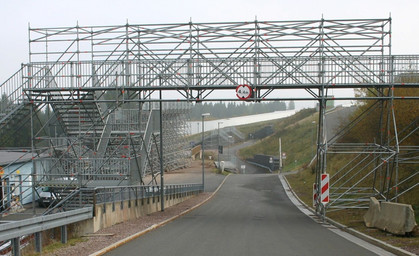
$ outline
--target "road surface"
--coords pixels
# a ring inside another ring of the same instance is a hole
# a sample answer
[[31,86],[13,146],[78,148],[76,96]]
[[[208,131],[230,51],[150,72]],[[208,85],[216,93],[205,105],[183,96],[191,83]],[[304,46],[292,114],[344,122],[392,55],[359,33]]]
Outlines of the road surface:
[[323,226],[301,212],[288,198],[277,175],[271,174],[249,174],[245,175],[230,175],[223,186],[212,200],[188,214],[158,229],[148,233],[110,252],[105,255],[139,255],[156,256],[169,255],[173,256],[196,255],[204,256],[223,255],[349,255],[378,255],[366,249],[339,236],[329,228]]

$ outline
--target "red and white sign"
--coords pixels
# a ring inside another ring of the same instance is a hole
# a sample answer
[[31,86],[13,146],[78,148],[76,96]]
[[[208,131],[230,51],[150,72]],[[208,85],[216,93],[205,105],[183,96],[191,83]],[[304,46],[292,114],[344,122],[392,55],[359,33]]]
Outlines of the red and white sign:
[[244,84],[236,87],[236,95],[239,99],[244,100],[246,100],[251,97],[252,93],[252,90],[250,86],[246,84]]
[[326,204],[329,203],[329,174],[321,174],[321,202],[322,204]]

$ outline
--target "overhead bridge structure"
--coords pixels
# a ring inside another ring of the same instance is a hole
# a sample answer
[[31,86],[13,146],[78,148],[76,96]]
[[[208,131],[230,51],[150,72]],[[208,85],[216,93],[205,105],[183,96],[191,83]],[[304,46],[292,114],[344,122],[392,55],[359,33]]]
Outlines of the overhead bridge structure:
[[[381,19],[277,21],[159,24],[128,24],[117,26],[88,26],[37,28],[29,28],[29,63],[23,64],[21,70],[0,86],[1,94],[7,98],[2,104],[0,110],[2,135],[25,120],[32,120],[32,152],[34,161],[42,161],[42,168],[34,169],[37,179],[36,185],[73,182],[78,186],[116,181],[120,184],[137,182],[159,164],[152,155],[158,156],[159,148],[157,112],[161,111],[165,115],[163,144],[168,156],[163,163],[181,167],[185,162],[183,141],[188,107],[205,101],[238,101],[235,90],[239,85],[247,85],[253,90],[247,101],[252,102],[288,100],[311,100],[319,103],[317,146],[316,184],[320,185],[320,175],[329,171],[327,158],[334,154],[350,155],[349,162],[343,164],[331,179],[331,200],[327,207],[365,207],[368,196],[376,196],[383,200],[394,200],[418,186],[418,145],[403,145],[404,139],[418,135],[418,119],[401,128],[394,116],[394,103],[400,100],[410,100],[417,103],[419,80],[419,55],[393,55],[391,51],[391,18]],[[333,138],[327,137],[325,119],[326,103],[330,100],[366,100],[374,102],[373,108],[362,114]],[[340,138],[369,113],[378,113],[377,138],[369,138],[365,143],[341,143]],[[39,128],[33,125],[39,112],[48,113],[48,117]],[[408,95],[398,95],[395,91],[400,88],[411,88],[415,93]],[[358,97],[353,96],[353,89],[364,89],[365,93]],[[51,132],[50,126],[57,128],[58,134]]]

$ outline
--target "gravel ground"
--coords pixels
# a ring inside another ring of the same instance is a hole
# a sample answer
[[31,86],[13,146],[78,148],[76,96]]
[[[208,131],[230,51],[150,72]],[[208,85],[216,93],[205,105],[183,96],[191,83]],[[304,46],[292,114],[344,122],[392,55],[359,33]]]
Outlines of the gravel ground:
[[106,247],[116,242],[148,228],[154,225],[178,215],[209,198],[213,193],[202,193],[190,199],[168,208],[166,208],[164,212],[157,212],[138,218],[138,219],[122,223],[103,229],[90,236],[86,236],[86,241],[80,242],[74,245],[68,245],[53,252],[47,254],[43,253],[42,255],[55,256],[69,256],[75,255],[82,256],[89,255]]

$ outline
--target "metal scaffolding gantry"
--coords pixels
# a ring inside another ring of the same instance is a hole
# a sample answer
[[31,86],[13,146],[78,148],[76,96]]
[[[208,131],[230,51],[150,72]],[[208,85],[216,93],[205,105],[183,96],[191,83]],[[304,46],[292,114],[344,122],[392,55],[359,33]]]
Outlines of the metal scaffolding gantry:
[[[50,177],[66,177],[62,183],[73,181],[79,186],[99,181],[115,180],[122,183],[140,181],[158,165],[159,139],[156,120],[159,109],[153,102],[173,102],[163,108],[164,122],[163,142],[168,151],[164,153],[166,168],[178,168],[188,162],[184,147],[187,113],[191,103],[206,101],[236,101],[234,90],[240,85],[248,85],[253,92],[248,101],[258,102],[266,100],[313,100],[319,102],[319,115],[317,137],[317,150],[316,183],[320,185],[320,175],[328,170],[327,158],[335,154],[348,154],[352,160],[346,164],[331,178],[332,190],[330,207],[364,207],[364,199],[373,194],[384,200],[394,200],[418,186],[418,146],[403,146],[403,139],[417,133],[417,120],[410,124],[410,128],[398,127],[394,115],[394,102],[400,100],[418,100],[419,95],[399,96],[394,94],[394,88],[418,88],[419,55],[391,55],[391,18],[381,19],[270,21],[160,24],[128,24],[116,26],[87,26],[40,28],[29,28],[29,61],[7,81],[0,86],[0,93],[7,98],[0,107],[1,127],[3,131],[18,124],[27,117],[32,117],[32,156],[40,159],[40,152],[48,152],[50,158],[42,160],[45,167],[34,174],[42,174],[45,180],[54,180]],[[331,100],[361,100],[375,101],[374,108],[380,109],[379,140],[360,145],[340,143],[340,137],[357,123],[352,123],[334,138],[328,138],[325,129],[326,101]],[[364,89],[372,93],[360,97],[348,96],[333,96],[330,90]],[[50,112],[48,120],[37,130],[33,122],[39,111]],[[414,170],[404,177],[399,177],[399,166],[406,163],[412,164]],[[283,97],[280,92],[285,89],[294,90],[293,96]],[[51,134],[49,126],[59,127],[60,135]],[[398,193],[390,192],[396,186]],[[402,184],[410,184],[401,190]]]

